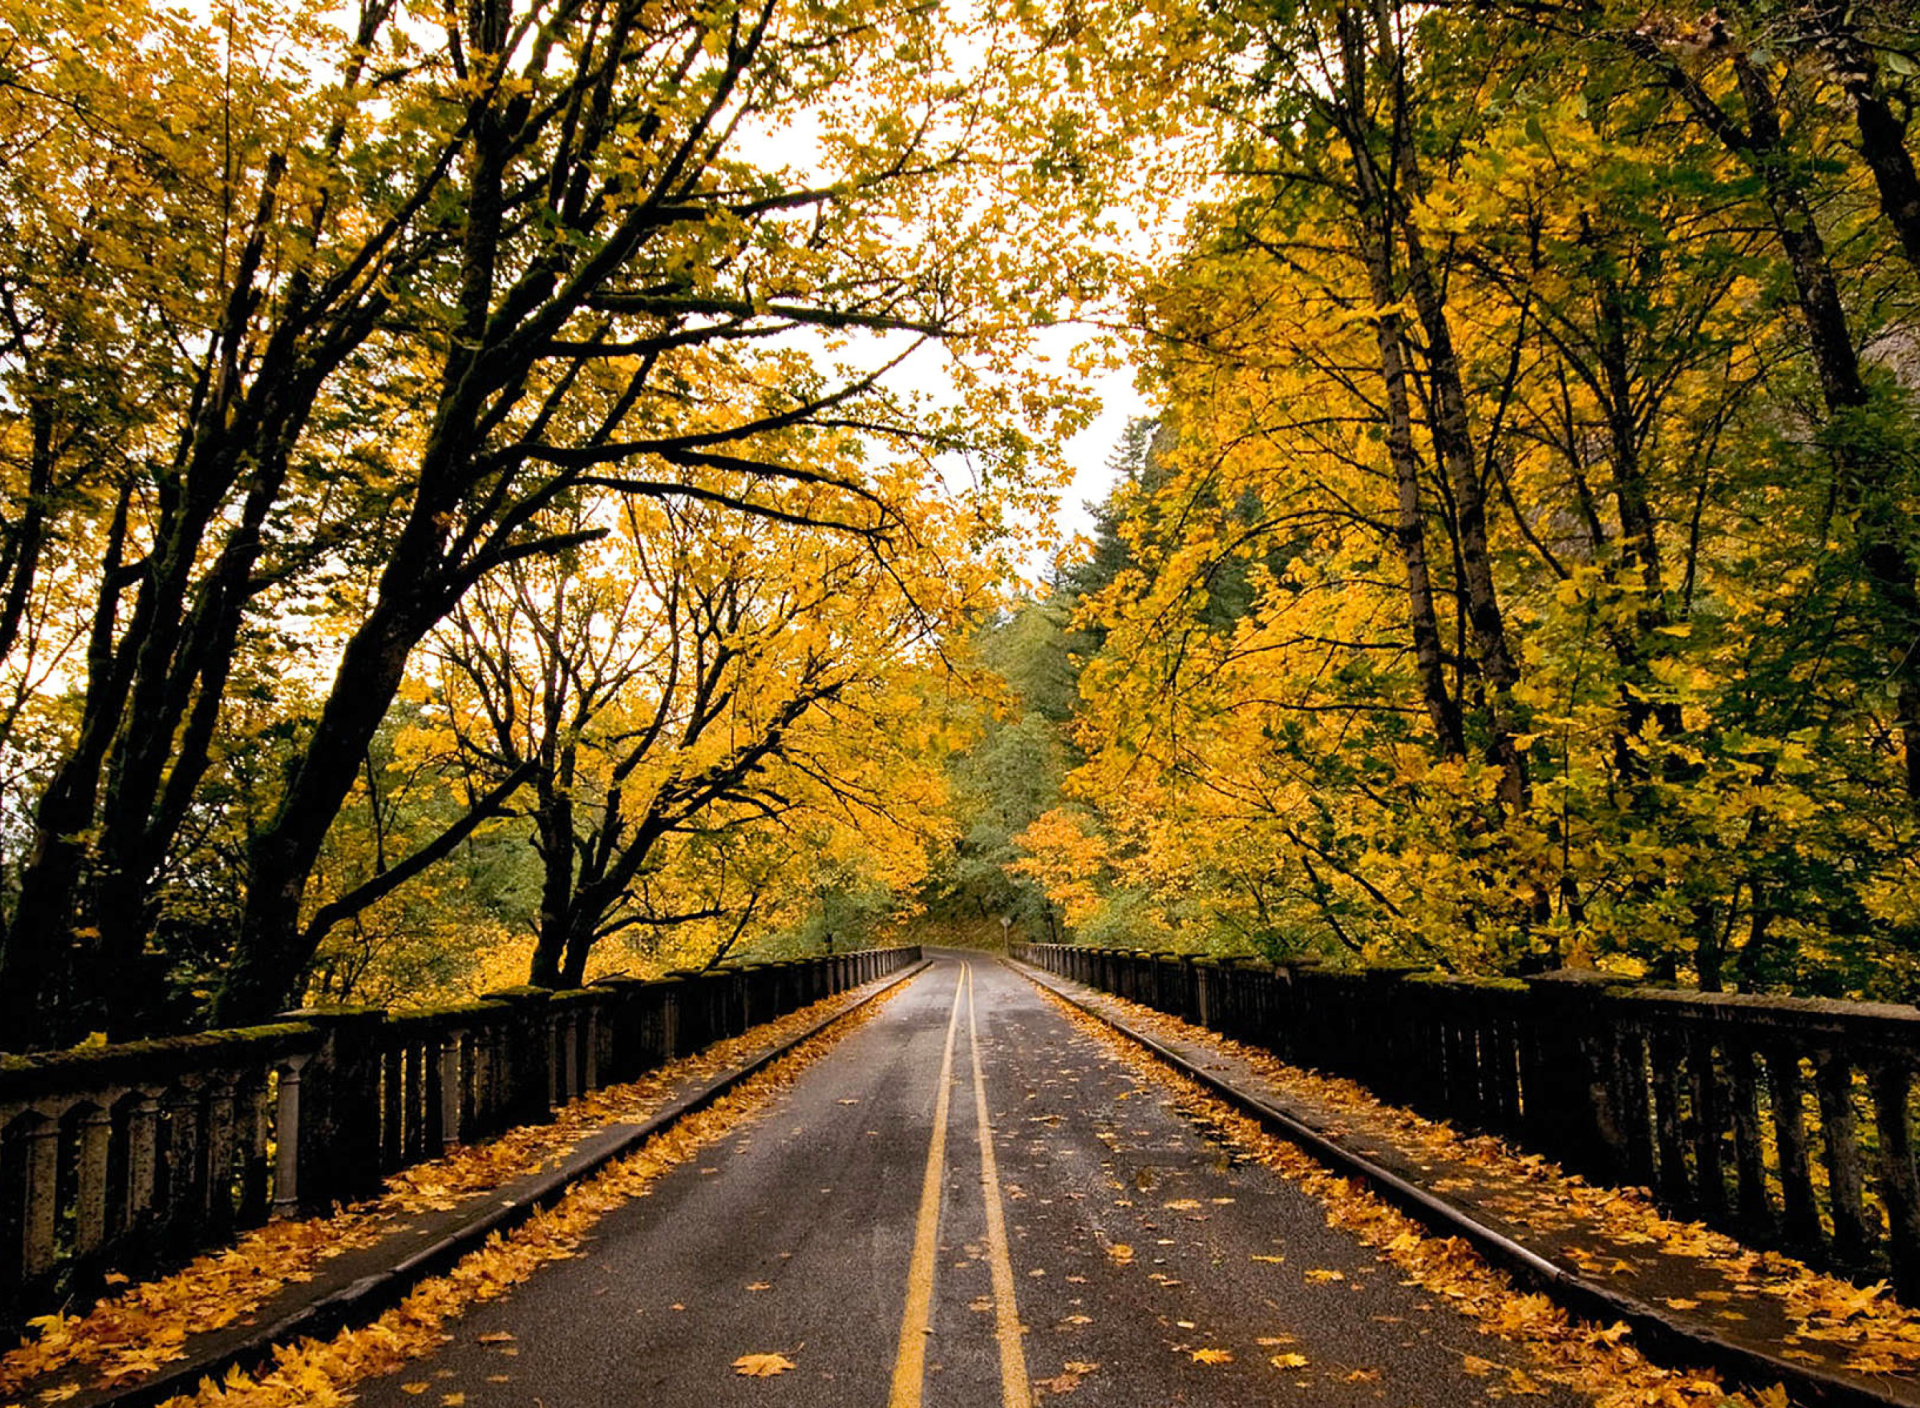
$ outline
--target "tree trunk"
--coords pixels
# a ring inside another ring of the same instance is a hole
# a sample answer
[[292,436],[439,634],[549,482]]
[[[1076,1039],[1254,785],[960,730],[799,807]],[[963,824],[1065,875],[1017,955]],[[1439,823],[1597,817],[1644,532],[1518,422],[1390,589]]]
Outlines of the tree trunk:
[[[1388,131],[1379,131],[1367,96],[1368,19],[1350,7],[1339,16],[1344,87],[1335,99],[1335,120],[1345,139],[1364,200],[1384,212],[1385,231],[1403,251],[1406,280],[1426,340],[1427,380],[1431,395],[1430,437],[1452,495],[1465,606],[1486,688],[1491,728],[1488,756],[1501,770],[1500,802],[1510,814],[1525,810],[1529,791],[1525,761],[1512,740],[1517,728],[1513,691],[1520,673],[1509,643],[1491,561],[1484,486],[1479,472],[1462,368],[1453,343],[1445,299],[1399,183],[1419,189],[1419,162],[1410,131],[1404,59],[1397,47],[1389,15],[1373,15],[1373,43],[1384,68],[1391,111]],[[1373,144],[1383,137],[1389,145],[1390,170],[1381,172]]]
[[[1397,493],[1396,541],[1407,578],[1410,624],[1421,691],[1442,757],[1460,760],[1466,756],[1465,735],[1458,705],[1446,686],[1441,638],[1434,605],[1419,481],[1419,459],[1413,443],[1411,408],[1407,389],[1403,339],[1397,314],[1385,313],[1378,319],[1377,336],[1388,400],[1389,417],[1387,445]],[[1374,294],[1377,305],[1385,309],[1394,300],[1381,250],[1376,271]]]
[[292,999],[313,952],[300,923],[305,888],[326,835],[355,780],[355,763],[371,742],[399,686],[411,649],[439,616],[416,601],[402,611],[383,601],[349,642],[319,721],[288,782],[278,813],[257,835],[249,851],[247,900],[232,962],[214,1005],[215,1025],[240,1025],[269,1019]]
[[1861,154],[1875,181],[1881,210],[1895,231],[1907,261],[1920,274],[1920,176],[1906,147],[1907,122],[1896,114],[1881,86],[1878,62],[1851,19],[1851,4],[1826,2],[1813,7],[1808,38],[1828,58],[1841,85],[1853,105]]
[[554,786],[550,775],[541,778],[535,819],[536,833],[535,843],[542,867],[542,890],[535,949],[528,977],[530,985],[552,989],[563,987],[562,966],[573,921],[574,861],[574,821],[571,795]]

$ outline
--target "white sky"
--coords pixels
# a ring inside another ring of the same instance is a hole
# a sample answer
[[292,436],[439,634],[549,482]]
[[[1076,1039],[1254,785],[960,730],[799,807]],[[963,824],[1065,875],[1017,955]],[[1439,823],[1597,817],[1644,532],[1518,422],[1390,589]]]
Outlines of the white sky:
[[1101,411],[1089,427],[1067,442],[1066,457],[1076,473],[1073,483],[1063,495],[1059,515],[1060,538],[1063,543],[1076,534],[1091,534],[1094,519],[1087,506],[1102,502],[1112,487],[1114,475],[1107,462],[1129,420],[1149,413],[1150,407],[1134,386],[1135,369],[1126,367],[1095,377],[1090,385],[1102,402]]

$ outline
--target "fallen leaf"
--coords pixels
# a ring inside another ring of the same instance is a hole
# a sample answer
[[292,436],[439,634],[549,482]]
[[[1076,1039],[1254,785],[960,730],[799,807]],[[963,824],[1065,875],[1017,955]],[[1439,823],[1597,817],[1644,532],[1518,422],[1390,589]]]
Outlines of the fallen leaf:
[[1111,1260],[1118,1264],[1123,1265],[1131,1263],[1134,1257],[1134,1249],[1130,1244],[1117,1243],[1108,1246],[1107,1253]]
[[513,1343],[516,1337],[512,1333],[503,1331],[482,1333],[478,1338],[479,1343],[487,1345]]
[[739,1356],[732,1365],[737,1375],[753,1377],[768,1377],[778,1375],[796,1367],[794,1363],[780,1353],[755,1353]]
[[402,1391],[410,1395],[416,1396],[424,1394],[430,1386],[426,1381],[405,1383],[401,1385]]
[[1311,1282],[1320,1283],[1340,1282],[1346,1280],[1344,1272],[1337,1270],[1316,1269],[1305,1272],[1306,1279]]
[[1269,1362],[1275,1367],[1281,1369],[1298,1369],[1308,1366],[1309,1360],[1305,1355],[1295,1352],[1290,1352],[1271,1356]]
[[1208,1347],[1188,1351],[1193,1362],[1211,1365],[1221,1364],[1232,1362],[1233,1356],[1229,1350]]
[[762,1292],[772,1289],[771,1284],[763,1281],[748,1284],[746,1289],[751,1292]]

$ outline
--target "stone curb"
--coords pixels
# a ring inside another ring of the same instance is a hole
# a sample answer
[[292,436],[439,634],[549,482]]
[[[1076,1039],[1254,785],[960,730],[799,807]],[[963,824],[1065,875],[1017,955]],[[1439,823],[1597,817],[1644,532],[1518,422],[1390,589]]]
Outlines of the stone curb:
[[1009,958],[1001,960],[1027,979],[1117,1031],[1327,1165],[1369,1183],[1388,1200],[1436,1232],[1461,1237],[1492,1262],[1587,1318],[1626,1321],[1647,1354],[1673,1367],[1708,1365],[1747,1386],[1761,1388],[1783,1383],[1795,1403],[1830,1408],[1920,1408],[1920,1388],[1893,1393],[1861,1379],[1839,1375],[1745,1347],[1640,1298],[1621,1293],[1537,1253],[1475,1218],[1469,1210],[1392,1172],[1267,1101],[1203,1069],[1153,1037],[1096,1008],[1044,971]]
[[555,1204],[571,1188],[666,1129],[705,1108],[771,1064],[931,966],[926,959],[889,978],[857,1001],[819,1020],[797,1035],[670,1103],[616,1141],[570,1158],[510,1201],[489,1201],[468,1219],[427,1246],[414,1250],[386,1269],[361,1278],[268,1324],[238,1346],[229,1346],[198,1360],[185,1360],[165,1367],[157,1376],[121,1388],[81,1393],[66,1401],[69,1408],[149,1408],[171,1397],[192,1392],[202,1380],[263,1360],[274,1346],[300,1338],[322,1338],[375,1318],[423,1281],[453,1265],[497,1232],[511,1231],[536,1213]]

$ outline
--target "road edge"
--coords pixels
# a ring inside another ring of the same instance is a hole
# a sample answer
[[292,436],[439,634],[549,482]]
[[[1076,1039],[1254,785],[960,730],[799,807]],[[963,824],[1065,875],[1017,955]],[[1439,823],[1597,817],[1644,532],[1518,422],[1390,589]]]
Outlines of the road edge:
[[1784,1384],[1793,1400],[1828,1408],[1913,1408],[1920,1398],[1887,1396],[1862,1381],[1837,1376],[1741,1346],[1698,1326],[1680,1321],[1647,1301],[1612,1290],[1542,1256],[1473,1217],[1465,1209],[1387,1169],[1263,1099],[1198,1066],[1149,1035],[1081,1000],[1047,973],[1008,956],[999,960],[1033,983],[1126,1037],[1275,1133],[1340,1172],[1362,1179],[1389,1201],[1435,1231],[1462,1238],[1493,1263],[1586,1317],[1626,1321],[1645,1353],[1674,1367],[1709,1365],[1750,1388]]

